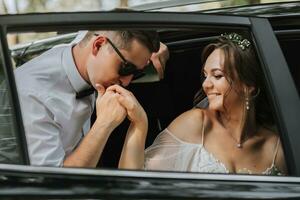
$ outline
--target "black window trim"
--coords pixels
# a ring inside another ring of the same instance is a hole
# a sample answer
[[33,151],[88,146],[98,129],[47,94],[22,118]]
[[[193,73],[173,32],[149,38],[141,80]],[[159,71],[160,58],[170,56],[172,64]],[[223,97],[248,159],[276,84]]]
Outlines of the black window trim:
[[[248,18],[244,17],[205,14],[170,13],[163,13],[159,12],[147,13],[135,12],[131,11],[125,12],[101,12],[55,13],[51,13],[8,15],[0,16],[1,25],[7,28],[7,32],[24,31],[44,31],[59,30],[63,31],[82,30],[102,28],[137,28],[141,27],[145,28],[160,28],[163,26],[177,29],[179,23],[182,28],[186,27],[193,28],[193,26],[199,27],[199,24],[206,25],[218,25],[230,27],[249,27],[251,24]],[[179,14],[181,18],[173,18],[178,14]]]

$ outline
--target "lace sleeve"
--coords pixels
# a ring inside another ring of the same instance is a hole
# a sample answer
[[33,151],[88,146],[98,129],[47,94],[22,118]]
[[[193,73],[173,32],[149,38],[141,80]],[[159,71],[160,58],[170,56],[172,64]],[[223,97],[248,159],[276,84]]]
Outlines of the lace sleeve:
[[179,140],[174,136],[166,129],[159,134],[155,140],[152,145],[145,150],[145,159],[144,168],[147,170],[165,170],[172,171],[176,169],[176,163],[178,156],[179,151],[180,153],[181,144]]

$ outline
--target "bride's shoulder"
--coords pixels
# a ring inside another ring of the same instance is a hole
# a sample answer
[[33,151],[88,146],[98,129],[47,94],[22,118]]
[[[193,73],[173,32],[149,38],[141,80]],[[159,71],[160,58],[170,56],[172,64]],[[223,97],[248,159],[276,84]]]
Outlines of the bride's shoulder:
[[202,121],[205,114],[203,110],[199,109],[193,108],[181,114],[177,117],[176,117],[172,123],[174,122],[174,123],[179,125],[183,123],[184,124],[197,122],[197,125],[199,121]]
[[174,119],[168,127],[169,132],[170,131],[176,136],[182,139],[183,138],[187,137],[187,135],[191,135],[201,133],[202,125],[205,114],[205,111],[204,111],[200,109],[192,109],[185,112],[180,115],[175,119]]

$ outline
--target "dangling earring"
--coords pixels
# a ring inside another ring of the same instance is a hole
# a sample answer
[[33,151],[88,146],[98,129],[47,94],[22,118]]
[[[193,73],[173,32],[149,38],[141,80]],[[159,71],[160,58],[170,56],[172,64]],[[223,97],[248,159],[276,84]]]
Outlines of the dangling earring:
[[249,98],[250,97],[246,96],[245,101],[246,106],[246,110],[250,110],[249,102]]
[[248,89],[246,88],[244,89],[245,95],[245,104],[246,110],[250,110],[249,97],[248,93]]

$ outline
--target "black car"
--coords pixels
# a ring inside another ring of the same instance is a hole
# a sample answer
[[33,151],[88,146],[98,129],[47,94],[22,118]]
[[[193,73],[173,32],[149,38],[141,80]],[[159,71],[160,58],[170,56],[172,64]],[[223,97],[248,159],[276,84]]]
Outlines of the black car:
[[[269,4],[261,7],[253,6],[187,13],[157,12],[160,7],[143,7],[141,11],[121,11],[101,12],[6,15],[0,16],[0,35],[1,39],[0,52],[0,81],[6,83],[6,88],[2,87],[1,92],[8,92],[5,102],[1,105],[0,126],[0,197],[10,199],[49,199],[68,198],[85,199],[89,198],[106,199],[296,199],[300,198],[300,122],[300,70],[298,61],[300,41],[300,3]],[[149,119],[149,130],[147,140],[147,147],[151,144],[158,133],[165,128],[177,115],[193,107],[193,97],[201,85],[201,52],[208,43],[224,32],[241,32],[248,35],[253,43],[263,71],[268,91],[269,100],[283,144],[289,176],[236,175],[230,174],[214,174],[150,171],[116,170],[117,165],[125,135],[127,121],[119,126],[109,140],[99,163],[99,168],[94,169],[41,167],[30,165],[18,97],[15,84],[13,69],[32,58],[55,45],[72,41],[78,30],[99,29],[153,29],[158,31],[161,39],[170,49],[170,58],[167,64],[165,78],[159,81],[151,69],[147,77],[130,85],[130,89],[136,96],[145,109]],[[65,33],[57,37],[10,48],[7,41],[7,34],[30,32],[52,32]],[[291,9],[292,13],[287,10],[273,9],[280,6]],[[6,154],[14,150],[14,155]]]

